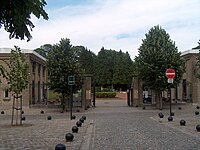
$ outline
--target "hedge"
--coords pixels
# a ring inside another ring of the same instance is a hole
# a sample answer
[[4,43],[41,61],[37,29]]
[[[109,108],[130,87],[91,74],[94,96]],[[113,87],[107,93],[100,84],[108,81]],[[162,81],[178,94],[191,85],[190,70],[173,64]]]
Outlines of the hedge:
[[96,92],[95,95],[96,93],[96,98],[115,98],[116,94],[116,92]]

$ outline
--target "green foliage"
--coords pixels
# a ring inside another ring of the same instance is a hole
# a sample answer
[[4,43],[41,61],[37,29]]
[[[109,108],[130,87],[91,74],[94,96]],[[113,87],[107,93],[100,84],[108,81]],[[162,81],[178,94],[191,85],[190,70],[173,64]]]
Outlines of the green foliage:
[[31,17],[31,13],[32,14],[38,18],[40,18],[41,15],[44,19],[48,20],[48,16],[43,7],[47,4],[45,0],[1,0],[0,3],[0,29],[3,25],[6,31],[10,33],[9,38],[25,39],[23,38],[27,36],[28,42],[32,37],[28,28],[30,28],[31,32],[34,27],[33,23],[30,21]]
[[122,84],[127,84],[131,83],[133,74],[133,63],[129,56],[128,52],[124,53],[121,51],[118,52],[114,50],[107,50],[103,48],[102,48],[98,54],[95,60],[95,75],[94,73],[95,78],[95,82],[99,85],[103,85]]
[[78,56],[78,61],[82,70],[82,73],[85,74],[92,74],[90,75],[94,74],[94,63],[96,55],[92,52],[86,48],[82,46],[73,46],[73,50],[75,51],[77,56]]
[[8,64],[9,66],[9,70],[7,70],[7,75],[6,75],[8,79],[8,83],[10,86],[10,90],[16,94],[16,95],[21,94],[23,90],[27,88],[28,82],[28,65],[25,61],[25,54],[22,53],[20,49],[20,48],[15,46],[15,50],[11,50],[11,54],[10,61]]
[[57,93],[52,90],[49,90],[48,95],[48,99],[49,101],[58,99],[60,95],[60,94]]
[[115,98],[116,94],[116,92],[96,92],[95,94],[97,98]]
[[41,46],[39,46],[41,47],[34,50],[35,51],[39,54],[45,58],[47,58],[48,53],[51,51],[52,47],[52,45],[50,44],[46,44]]
[[171,40],[169,34],[165,33],[167,32],[159,26],[154,26],[156,27],[151,28],[149,32],[145,35],[146,37],[143,41],[142,39],[142,44],[139,49],[139,56],[135,58],[135,59],[137,66],[138,75],[141,80],[144,81],[147,86],[156,91],[160,92],[166,89],[169,85],[167,82],[167,79],[165,73],[167,69],[171,68],[175,70],[176,74],[175,78],[174,79],[174,84],[178,84],[180,81],[184,72],[184,61],[174,42]]
[[[197,64],[196,62],[197,70],[199,70],[200,68],[200,51],[199,49],[199,52],[197,58]],[[197,71],[196,75],[198,79],[199,78],[200,80],[200,75]],[[200,39],[198,43],[199,45],[199,46],[198,45],[197,47],[192,49],[196,49],[197,48],[198,49],[198,46],[199,48],[200,49],[200,41]]]
[[80,71],[80,66],[78,62],[78,58],[75,51],[72,48],[71,43],[70,45],[70,40],[66,38],[67,39],[61,39],[61,40],[58,44],[54,45],[53,46],[51,50],[48,54],[47,61],[48,73],[49,83],[49,87],[52,91],[53,90],[58,93],[62,94],[62,100],[66,99],[64,98],[69,98],[71,91],[71,86],[68,85],[68,76],[74,75],[75,77],[75,84],[73,87],[73,93],[75,93],[81,86],[82,85],[81,78],[82,75]]

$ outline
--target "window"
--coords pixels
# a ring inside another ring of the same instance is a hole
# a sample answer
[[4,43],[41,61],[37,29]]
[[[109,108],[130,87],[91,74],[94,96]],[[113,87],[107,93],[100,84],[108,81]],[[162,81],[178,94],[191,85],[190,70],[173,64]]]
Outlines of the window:
[[45,77],[45,66],[43,66],[43,77]]
[[38,68],[38,75],[40,76],[41,65],[39,63]]
[[36,62],[33,62],[32,65],[32,72],[35,73]]
[[9,93],[8,89],[5,89],[4,92],[4,97],[7,98],[9,97]]

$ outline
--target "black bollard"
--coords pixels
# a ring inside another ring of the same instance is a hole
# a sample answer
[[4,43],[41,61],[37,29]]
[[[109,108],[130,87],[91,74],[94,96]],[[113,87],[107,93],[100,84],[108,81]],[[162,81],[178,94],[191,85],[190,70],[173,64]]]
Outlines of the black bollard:
[[4,111],[1,111],[1,114],[4,114]]
[[174,112],[171,112],[171,116],[174,116]]
[[57,144],[55,148],[55,150],[66,150],[66,146],[63,144]]
[[77,127],[81,127],[82,126],[82,122],[81,121],[77,121],[76,123]]
[[44,114],[44,111],[42,110],[39,112],[42,114]]
[[49,116],[48,115],[47,120],[51,120],[52,118],[53,117]]
[[75,136],[71,133],[67,133],[65,136],[66,141],[68,142],[69,140],[69,142],[73,141],[74,137]]
[[180,120],[180,124],[181,126],[185,126],[186,125],[186,121],[184,120]]
[[180,110],[183,108],[179,107],[177,108]]
[[83,119],[86,120],[86,116],[82,116]]
[[82,123],[84,123],[84,119],[82,118],[81,118],[78,120]]
[[76,109],[76,112],[80,112],[79,108],[77,111]]
[[195,111],[195,115],[199,115],[199,111]]
[[173,121],[173,117],[171,116],[169,116],[168,119],[168,121]]
[[22,111],[21,114],[24,114],[24,111]]
[[74,133],[78,133],[78,127],[77,126],[73,126],[72,129],[73,134]]
[[199,106],[198,106],[195,107],[198,109],[200,108]]
[[200,125],[199,123],[196,127],[196,129],[199,133],[200,131]]
[[159,118],[164,118],[164,116],[162,112],[161,112],[158,114]]
[[143,105],[143,109],[146,109],[145,105],[144,107]]
[[23,121],[25,121],[25,116],[24,116],[20,119]]
[[72,119],[76,119],[76,116],[74,115],[72,115]]

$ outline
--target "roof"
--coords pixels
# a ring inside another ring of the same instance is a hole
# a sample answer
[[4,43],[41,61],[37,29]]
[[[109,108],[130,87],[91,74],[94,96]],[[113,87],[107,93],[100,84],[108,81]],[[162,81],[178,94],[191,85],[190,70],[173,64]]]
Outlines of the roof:
[[200,50],[200,49],[191,49],[189,50],[183,51],[181,54],[181,56],[184,56],[188,54],[198,54]]
[[[46,61],[46,58],[45,58],[33,50],[31,49],[21,49],[22,52],[26,54],[32,54],[40,58],[45,61]],[[11,48],[0,48],[0,54],[3,53],[10,53],[11,52]]]

